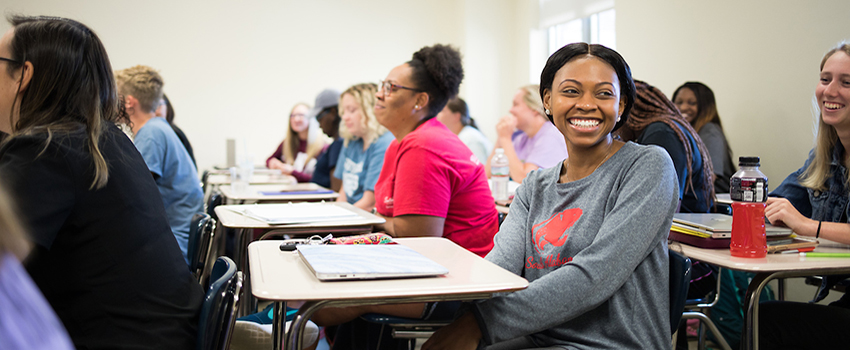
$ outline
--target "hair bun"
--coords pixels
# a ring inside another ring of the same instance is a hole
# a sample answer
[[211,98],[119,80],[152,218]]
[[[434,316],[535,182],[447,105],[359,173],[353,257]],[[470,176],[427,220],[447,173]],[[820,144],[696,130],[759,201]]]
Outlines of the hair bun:
[[449,97],[457,96],[459,90],[459,86],[463,78],[463,72],[461,56],[458,50],[448,45],[436,44],[432,46],[425,47],[414,53],[412,59],[417,60],[422,62],[428,74],[437,88],[445,93]]

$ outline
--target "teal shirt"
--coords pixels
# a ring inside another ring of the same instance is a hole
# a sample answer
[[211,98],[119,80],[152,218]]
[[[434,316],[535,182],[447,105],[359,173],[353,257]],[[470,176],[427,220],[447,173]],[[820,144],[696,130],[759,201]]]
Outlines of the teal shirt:
[[374,141],[364,151],[363,146],[363,140],[359,138],[351,140],[343,149],[339,156],[335,170],[334,176],[342,180],[343,186],[347,201],[352,204],[358,201],[362,198],[364,191],[373,191],[378,180],[383,163],[386,150],[394,137],[390,132],[386,132]]

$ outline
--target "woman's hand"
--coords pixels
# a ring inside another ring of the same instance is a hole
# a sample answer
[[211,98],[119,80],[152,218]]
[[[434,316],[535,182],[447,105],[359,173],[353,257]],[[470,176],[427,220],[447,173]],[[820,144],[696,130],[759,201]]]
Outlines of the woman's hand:
[[291,165],[285,163],[276,158],[272,158],[268,163],[268,167],[271,169],[277,169],[281,170],[281,173],[285,175],[291,175],[294,169]]
[[459,318],[447,326],[440,329],[436,332],[422,345],[421,350],[428,350],[457,349],[466,350],[473,350],[477,348],[481,337],[481,332],[477,322],[471,313],[467,312]]
[[500,119],[496,126],[497,131],[498,139],[504,139],[502,138],[510,139],[516,129],[517,120],[514,116],[510,115],[506,115]]
[[767,204],[765,210],[765,215],[770,222],[775,225],[782,224],[794,230],[796,233],[808,236],[814,236],[815,232],[808,229],[809,224],[813,221],[801,214],[787,199],[783,198],[769,197],[767,200]]

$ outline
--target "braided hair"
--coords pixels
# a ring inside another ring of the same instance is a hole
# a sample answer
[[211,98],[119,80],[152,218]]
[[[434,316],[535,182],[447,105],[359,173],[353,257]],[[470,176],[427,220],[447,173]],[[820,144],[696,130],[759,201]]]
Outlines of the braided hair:
[[[646,127],[655,122],[662,122],[668,125],[675,133],[682,144],[687,158],[687,168],[688,174],[693,174],[694,152],[686,134],[690,134],[695,141],[702,160],[703,170],[699,176],[705,185],[703,189],[708,207],[715,196],[712,178],[713,168],[705,145],[691,125],[682,116],[675,105],[657,88],[642,81],[635,80],[636,96],[634,107],[630,113],[630,117],[622,128],[614,133],[623,141],[634,141],[641,135]],[[686,179],[685,192],[690,191],[696,195],[691,175]]]

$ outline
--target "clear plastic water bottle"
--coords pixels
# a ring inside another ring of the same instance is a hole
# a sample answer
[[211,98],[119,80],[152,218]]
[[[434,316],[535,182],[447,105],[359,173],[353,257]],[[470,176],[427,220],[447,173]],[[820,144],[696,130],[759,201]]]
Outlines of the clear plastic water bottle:
[[739,171],[734,174],[730,180],[730,196],[733,201],[752,202],[766,202],[768,190],[768,177],[759,170],[760,162],[760,157],[739,157]]
[[496,148],[494,156],[491,161],[491,179],[493,184],[492,191],[494,199],[500,201],[508,200],[509,196],[508,192],[509,172],[509,162],[502,148]]

